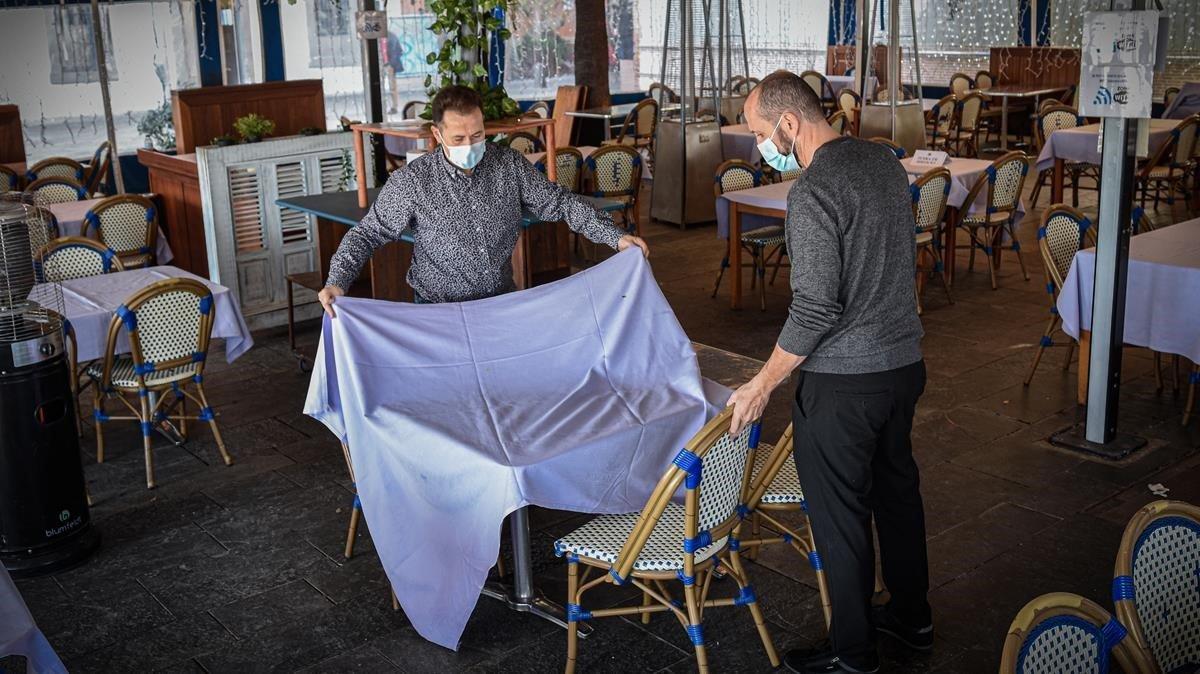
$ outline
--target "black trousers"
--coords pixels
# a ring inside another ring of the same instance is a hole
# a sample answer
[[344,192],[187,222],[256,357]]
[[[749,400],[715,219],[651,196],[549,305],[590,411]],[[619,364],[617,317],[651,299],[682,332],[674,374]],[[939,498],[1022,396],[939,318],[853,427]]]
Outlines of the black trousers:
[[923,361],[890,371],[856,375],[841,375],[801,372],[793,408],[795,457],[815,541],[826,574],[832,605],[830,637],[835,652],[848,661],[875,648],[874,631],[868,618],[874,586],[874,549],[871,526],[873,517],[879,540],[883,578],[891,595],[890,610],[905,623],[920,628],[932,622],[928,599],[928,566],[923,505],[910,438],[915,406],[924,389],[926,375]]

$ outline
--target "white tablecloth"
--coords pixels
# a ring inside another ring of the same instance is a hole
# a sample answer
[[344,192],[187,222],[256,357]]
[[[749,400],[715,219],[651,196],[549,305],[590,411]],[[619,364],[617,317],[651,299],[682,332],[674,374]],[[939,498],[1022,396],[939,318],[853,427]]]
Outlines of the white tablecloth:
[[37,627],[22,598],[6,569],[0,564],[0,657],[7,655],[20,655],[27,658],[28,672],[32,674],[66,674],[67,670],[44,636]]
[[[786,210],[787,194],[793,181],[788,181],[729,193],[716,199],[717,233],[719,238],[727,240],[729,224],[729,200],[756,207]],[[991,163],[985,160],[965,158],[951,158],[945,166],[951,173],[951,191],[948,197],[948,205],[957,208],[961,208],[973,184]],[[742,219],[742,233],[765,226],[782,224],[782,219],[754,214],[743,214]],[[904,159],[900,162],[905,168],[910,184],[928,169],[913,166],[911,159]],[[983,211],[986,206],[987,192],[983,189],[968,212],[973,214]],[[1019,225],[1025,213],[1025,208],[1022,201],[1014,217],[1014,225]]]
[[[100,203],[104,199],[90,199],[86,200],[60,203],[49,206],[49,210],[53,213],[59,224],[60,236],[80,236],[85,215],[91,208]],[[173,258],[173,253],[166,238],[160,226],[156,242],[156,261],[160,264],[169,263]],[[87,237],[99,240],[99,232],[94,229],[89,228]]]
[[[215,300],[215,314],[212,337],[225,339],[227,363],[245,353],[254,343],[237,302],[226,288],[176,267],[160,266],[146,269],[138,269],[69,281],[61,283],[66,315],[75,331],[78,348],[78,361],[83,362],[104,357],[109,326],[116,309],[131,295],[156,281],[176,277],[188,278],[200,281],[211,289]],[[118,340],[118,353],[126,353],[129,349],[127,333],[122,330]]]
[[336,320],[326,318],[304,412],[320,420],[349,446],[364,514],[380,557],[405,614],[420,634],[441,645],[455,649],[498,551],[503,517],[528,504],[582,512],[617,513],[640,509],[674,456],[726,399],[729,390],[704,385],[694,351],[639,251],[630,249],[567,279],[519,292],[473,302],[419,305],[350,298],[338,299]]
[[[1125,343],[1183,356],[1194,362],[1200,362],[1200,218],[1131,237],[1126,297],[1124,337]],[[1076,255],[1056,303],[1066,333],[1078,340],[1081,329],[1090,331],[1094,287],[1095,249],[1086,249]]]
[[[1090,124],[1074,128],[1055,131],[1050,135],[1038,156],[1035,168],[1038,172],[1053,169],[1055,159],[1060,158],[1069,161],[1099,164],[1101,160],[1100,144],[1100,124]],[[1171,132],[1182,120],[1168,119],[1151,119],[1148,146],[1149,157],[1154,155],[1170,137]]]
[[756,137],[749,129],[747,124],[736,124],[726,126],[721,128],[723,152],[725,160],[734,159],[741,159],[757,166],[761,161],[761,156],[758,150]]

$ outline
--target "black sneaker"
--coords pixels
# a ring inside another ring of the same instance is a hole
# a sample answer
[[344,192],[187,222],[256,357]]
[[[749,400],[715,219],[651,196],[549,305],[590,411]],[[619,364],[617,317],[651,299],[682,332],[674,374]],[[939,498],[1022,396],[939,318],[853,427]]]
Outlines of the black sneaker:
[[877,631],[892,637],[911,649],[922,652],[927,652],[932,650],[934,642],[934,632],[932,624],[917,628],[912,627],[903,623],[892,615],[886,606],[873,606],[871,614],[871,620]]
[[831,673],[873,674],[879,671],[879,662],[877,654],[871,654],[857,658],[850,662],[834,654],[827,642],[823,648],[811,649],[794,649],[787,652],[784,658],[784,664],[787,669],[798,674]]

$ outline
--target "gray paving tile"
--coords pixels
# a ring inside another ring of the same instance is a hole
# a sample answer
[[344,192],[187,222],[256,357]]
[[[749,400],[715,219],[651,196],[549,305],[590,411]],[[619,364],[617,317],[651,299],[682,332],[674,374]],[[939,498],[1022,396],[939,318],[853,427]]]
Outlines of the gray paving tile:
[[265,629],[329,609],[334,604],[305,580],[296,580],[237,601],[211,609],[209,613],[223,626],[238,638],[243,638]]

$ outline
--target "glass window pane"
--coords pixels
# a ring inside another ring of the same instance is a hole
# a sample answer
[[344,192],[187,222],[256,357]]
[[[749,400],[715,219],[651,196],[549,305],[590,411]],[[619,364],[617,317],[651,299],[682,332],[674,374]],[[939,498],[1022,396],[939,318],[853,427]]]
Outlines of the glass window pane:
[[[107,138],[95,53],[90,5],[71,4],[0,9],[0,44],[4,44],[5,66],[0,72],[0,97],[19,106],[29,163],[52,155],[88,160],[98,145]],[[147,143],[137,126],[150,112],[168,104],[171,89],[198,86],[198,46],[196,37],[194,4],[189,0],[158,0],[150,2],[102,3],[101,22],[105,32],[112,107],[120,151],[127,153]]]
[[507,12],[507,22],[512,34],[506,48],[505,61],[505,87],[511,97],[523,99],[553,99],[558,85],[574,85],[574,59],[575,9],[574,0],[523,0]]
[[[973,77],[978,71],[990,68],[990,47],[1018,46],[1021,9],[1018,0],[911,0],[915,2],[916,24],[922,83],[931,86],[948,86],[951,75],[960,72]],[[913,29],[908,2],[901,2],[901,16],[902,82],[915,83],[916,77],[913,59],[906,57],[911,50]],[[887,34],[879,28],[876,20],[875,44],[887,44]]]

